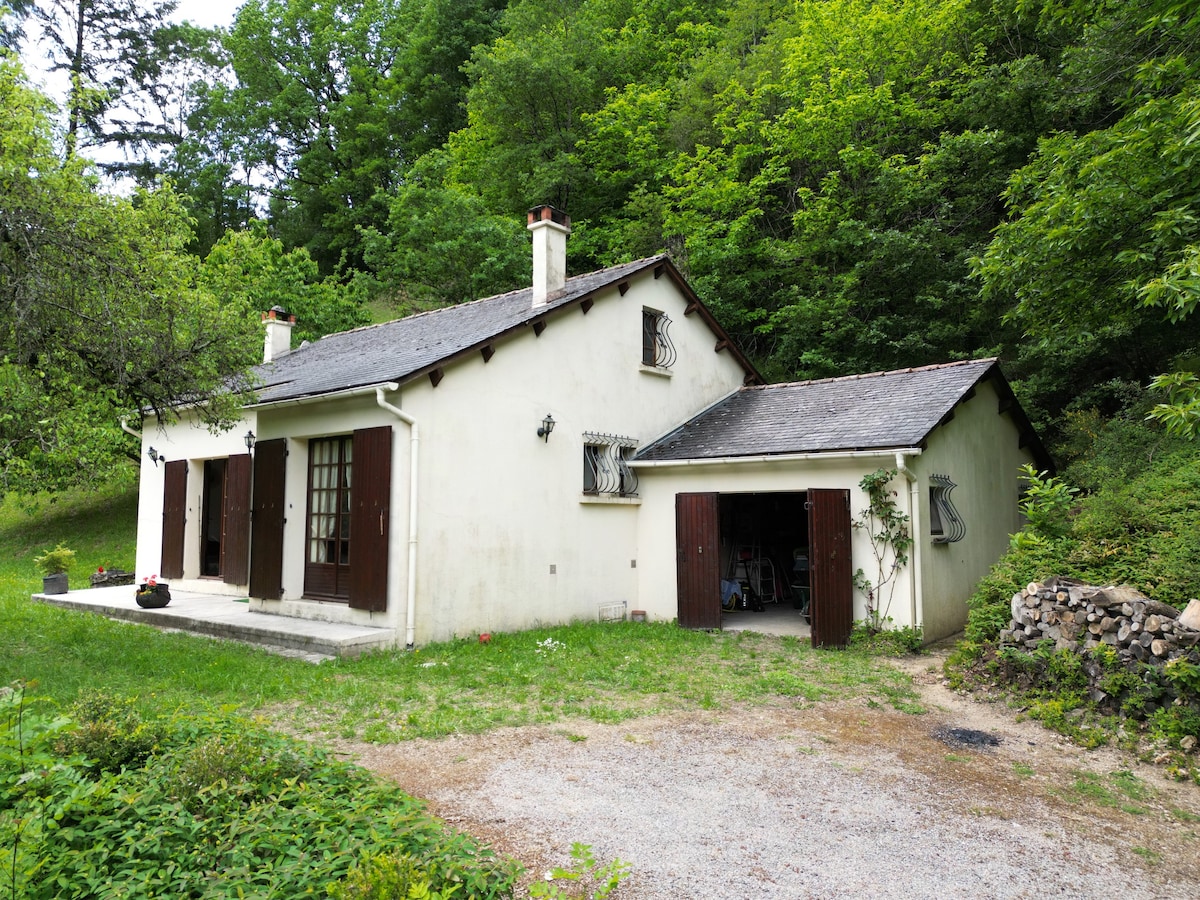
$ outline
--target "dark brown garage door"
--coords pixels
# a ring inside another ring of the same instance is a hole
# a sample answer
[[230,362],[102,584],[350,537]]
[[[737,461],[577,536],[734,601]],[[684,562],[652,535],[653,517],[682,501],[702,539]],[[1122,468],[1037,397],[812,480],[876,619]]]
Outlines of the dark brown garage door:
[[849,491],[840,489],[813,489],[808,492],[808,503],[812,601],[810,615],[812,630],[812,646],[817,647],[846,647],[853,623],[850,506]]
[[676,496],[678,623],[684,628],[721,628],[719,537],[719,493],[681,493]]

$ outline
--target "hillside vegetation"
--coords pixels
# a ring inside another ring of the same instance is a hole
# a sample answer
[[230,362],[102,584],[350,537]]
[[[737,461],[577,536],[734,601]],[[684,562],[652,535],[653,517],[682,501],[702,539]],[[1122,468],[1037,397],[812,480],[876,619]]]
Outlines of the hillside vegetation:
[[1053,639],[1032,653],[996,643],[1011,618],[1010,599],[1027,584],[1060,575],[1096,585],[1130,584],[1148,597],[1182,610],[1200,591],[1200,456],[1194,443],[1165,434],[1130,416],[1103,424],[1094,417],[1078,420],[1080,450],[1060,479],[1042,479],[1028,501],[1031,521],[971,597],[966,637],[951,662],[952,678],[959,684],[997,687],[1013,693],[1035,718],[1085,744],[1094,745],[1119,736],[1128,747],[1167,764],[1173,773],[1200,781],[1196,750],[1200,735],[1200,648],[1171,663],[1123,665],[1106,647],[1091,651],[1055,650]]

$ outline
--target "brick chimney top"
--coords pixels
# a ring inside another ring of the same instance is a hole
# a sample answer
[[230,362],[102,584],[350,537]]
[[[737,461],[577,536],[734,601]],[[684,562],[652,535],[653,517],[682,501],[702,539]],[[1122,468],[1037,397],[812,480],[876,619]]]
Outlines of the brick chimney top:
[[261,315],[265,327],[264,348],[264,362],[268,362],[291,351],[291,332],[296,322],[296,316],[289,313],[281,307],[277,305]]
[[563,212],[549,205],[541,205],[528,210],[528,227],[532,227],[537,222],[545,221],[554,223],[568,230],[570,229],[570,217]]

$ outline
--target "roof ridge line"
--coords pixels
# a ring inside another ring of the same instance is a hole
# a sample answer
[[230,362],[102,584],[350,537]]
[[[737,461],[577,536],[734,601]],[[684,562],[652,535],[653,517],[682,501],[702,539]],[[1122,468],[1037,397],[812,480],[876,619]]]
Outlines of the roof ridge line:
[[[532,286],[527,286],[485,297],[446,305],[431,309],[415,312],[382,322],[369,324],[320,336],[317,341],[330,337],[346,335],[438,314],[454,309],[495,301],[532,291]],[[588,278],[607,271],[623,267],[635,267],[639,265],[647,265],[667,258],[667,254],[657,254],[651,256],[603,267],[584,273],[571,276],[565,280],[567,284],[577,279]]]
[[960,360],[922,366],[830,377],[789,382],[779,382],[767,384],[747,386],[742,390],[757,390],[769,388],[793,387],[859,380],[914,373],[986,363],[990,364],[998,361],[998,357],[986,357],[978,359]]

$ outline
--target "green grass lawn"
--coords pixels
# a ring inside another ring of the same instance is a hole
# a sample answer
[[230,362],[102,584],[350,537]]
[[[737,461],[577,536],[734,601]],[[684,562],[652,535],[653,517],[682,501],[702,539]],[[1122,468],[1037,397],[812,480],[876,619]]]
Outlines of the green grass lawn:
[[919,713],[909,678],[871,655],[853,651],[819,652],[792,638],[687,631],[670,624],[580,624],[493,636],[490,645],[464,640],[313,665],[246,646],[157,630],[31,602],[30,596],[41,585],[31,557],[61,541],[78,552],[72,583],[78,585],[98,566],[132,568],[136,494],[131,485],[118,486],[87,494],[40,501],[29,510],[9,500],[0,510],[0,682],[37,681],[36,693],[65,705],[90,688],[131,696],[142,710],[261,715],[289,730],[384,742],[575,718],[612,722],[670,710],[722,708],[737,704],[802,704],[860,696]]
[[494,636],[490,644],[464,640],[313,665],[248,646],[152,629],[31,601],[41,582],[32,558],[61,542],[77,552],[72,584],[82,586],[96,566],[133,568],[136,492],[128,483],[77,495],[0,504],[0,847],[0,898],[196,896],[213,900],[329,895],[348,900],[391,895],[511,899],[520,867],[427,816],[420,802],[281,730],[313,738],[338,737],[385,742],[518,725],[586,719],[609,724],[661,711],[727,708],[741,704],[804,705],[855,696],[919,713],[909,679],[863,651],[817,652],[793,638],[694,632],[665,623],[581,624]]

